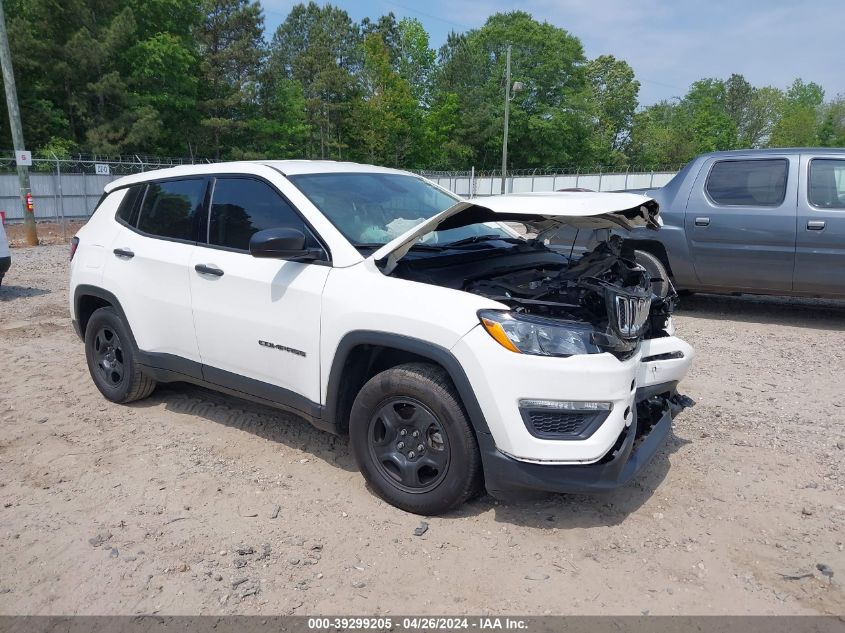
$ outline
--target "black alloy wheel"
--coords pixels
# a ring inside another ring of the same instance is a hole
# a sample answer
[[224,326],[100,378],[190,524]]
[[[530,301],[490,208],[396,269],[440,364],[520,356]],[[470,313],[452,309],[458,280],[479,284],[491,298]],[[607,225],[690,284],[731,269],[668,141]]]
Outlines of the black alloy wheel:
[[93,345],[97,368],[104,381],[116,388],[123,380],[125,375],[124,366],[124,355],[121,341],[117,334],[108,326],[101,326],[94,337]]
[[384,476],[394,481],[397,488],[410,493],[424,493],[436,487],[447,474],[450,461],[450,450],[447,433],[438,419],[423,403],[411,397],[397,397],[388,399],[371,417],[368,434],[369,448],[373,461]]
[[85,324],[85,349],[89,372],[97,388],[108,400],[118,403],[126,403],[145,398],[152,393],[156,385],[156,381],[144,374],[137,362],[134,339],[128,326],[112,306],[96,309]]
[[349,423],[350,445],[354,458],[371,489],[389,503],[406,511],[424,515],[437,515],[455,508],[483,489],[481,458],[475,434],[456,389],[447,372],[441,367],[432,363],[414,362],[391,367],[372,376],[359,391],[352,406]]

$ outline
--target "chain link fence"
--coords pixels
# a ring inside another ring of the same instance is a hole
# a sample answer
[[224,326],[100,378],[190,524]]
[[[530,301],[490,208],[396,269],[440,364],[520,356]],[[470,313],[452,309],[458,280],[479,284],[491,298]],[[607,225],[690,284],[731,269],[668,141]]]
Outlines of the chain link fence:
[[[107,184],[121,176],[181,165],[210,162],[203,159],[196,160],[135,155],[130,157],[78,156],[74,158],[33,158],[33,164],[30,168],[30,183],[36,220],[63,223],[88,219]],[[538,169],[509,171],[504,189],[509,192],[552,191],[569,188],[582,188],[601,191],[660,187],[669,181],[678,169],[613,171],[598,167],[589,170],[579,169],[542,170]],[[469,197],[499,194],[502,188],[501,171],[439,171],[417,170],[417,172],[459,195]],[[0,152],[0,208],[7,222],[14,223],[24,220],[14,152]]]
[[[143,156],[119,157],[78,156],[74,158],[33,158],[33,164],[30,168],[30,184],[36,220],[63,222],[67,220],[83,220],[89,217],[101,195],[106,184],[122,176],[157,169],[192,163],[191,159],[177,159]],[[1,152],[0,157],[0,209],[8,222],[22,221],[23,216],[16,162],[12,152]]]

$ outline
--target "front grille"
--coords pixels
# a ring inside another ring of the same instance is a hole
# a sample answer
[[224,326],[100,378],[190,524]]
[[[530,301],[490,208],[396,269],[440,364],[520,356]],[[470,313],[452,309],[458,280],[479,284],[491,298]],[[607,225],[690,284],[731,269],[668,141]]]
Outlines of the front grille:
[[521,409],[522,417],[527,429],[533,436],[544,439],[573,440],[585,439],[590,436],[607,416],[609,411],[561,411],[550,409]]
[[635,338],[640,335],[648,318],[651,302],[650,298],[636,297],[632,296],[616,295],[614,298],[614,309],[618,330],[623,338]]

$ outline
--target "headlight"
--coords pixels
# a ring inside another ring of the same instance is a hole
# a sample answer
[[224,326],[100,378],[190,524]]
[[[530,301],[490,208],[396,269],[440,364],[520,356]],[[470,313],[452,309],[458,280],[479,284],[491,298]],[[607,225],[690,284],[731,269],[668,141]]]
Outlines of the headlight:
[[593,329],[588,325],[576,322],[562,321],[533,316],[493,310],[483,310],[478,313],[482,324],[489,334],[500,344],[507,349],[516,353],[550,356],[569,356],[579,354],[600,353],[601,351],[592,341]]

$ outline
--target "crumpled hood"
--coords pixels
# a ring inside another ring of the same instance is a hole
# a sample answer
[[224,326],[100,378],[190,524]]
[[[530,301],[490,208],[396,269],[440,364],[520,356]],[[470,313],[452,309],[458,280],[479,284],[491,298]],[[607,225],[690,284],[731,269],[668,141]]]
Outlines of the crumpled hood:
[[630,230],[638,226],[656,230],[662,226],[657,202],[642,195],[627,193],[576,192],[543,192],[500,195],[461,201],[404,233],[381,247],[372,254],[371,258],[384,264],[385,272],[389,274],[400,260],[420,238],[433,231],[452,229],[479,223],[508,221],[522,223],[532,232],[539,233],[565,225],[587,230],[620,228]]

